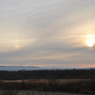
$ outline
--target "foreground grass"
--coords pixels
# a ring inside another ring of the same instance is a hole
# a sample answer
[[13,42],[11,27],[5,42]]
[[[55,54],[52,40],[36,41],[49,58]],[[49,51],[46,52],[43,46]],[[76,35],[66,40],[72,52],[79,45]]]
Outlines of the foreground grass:
[[[54,92],[49,92],[35,91],[27,91],[29,90],[25,91],[21,91],[23,90],[18,91],[14,90],[15,91],[11,90],[1,90],[0,93],[0,95],[89,95],[87,94],[74,94],[68,93]],[[90,93],[90,95],[91,95],[91,94]]]

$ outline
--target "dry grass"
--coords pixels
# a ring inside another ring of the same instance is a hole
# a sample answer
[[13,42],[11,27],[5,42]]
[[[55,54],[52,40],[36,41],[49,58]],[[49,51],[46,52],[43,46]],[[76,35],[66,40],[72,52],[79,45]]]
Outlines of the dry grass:
[[[49,81],[49,79],[30,79],[26,80],[0,80],[0,82],[11,83],[23,83],[21,82],[30,83],[48,83]],[[77,82],[86,81],[90,81],[90,79],[56,79],[54,80],[60,84],[63,84]]]
[[[13,90],[9,91],[0,91],[0,95],[86,95],[86,94],[75,94],[71,93],[73,94],[70,93],[66,93],[56,92],[49,92],[35,91],[18,91],[18,93],[13,93],[16,91],[11,91]],[[90,95],[88,93],[87,95]]]

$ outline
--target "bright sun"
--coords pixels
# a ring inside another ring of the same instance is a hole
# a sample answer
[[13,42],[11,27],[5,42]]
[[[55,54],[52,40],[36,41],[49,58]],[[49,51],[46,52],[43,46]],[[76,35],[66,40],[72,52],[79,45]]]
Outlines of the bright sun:
[[86,43],[88,47],[93,47],[94,45],[94,40],[93,39],[89,39]]
[[94,35],[87,35],[86,38],[87,36],[86,45],[89,47],[93,47],[95,44]]

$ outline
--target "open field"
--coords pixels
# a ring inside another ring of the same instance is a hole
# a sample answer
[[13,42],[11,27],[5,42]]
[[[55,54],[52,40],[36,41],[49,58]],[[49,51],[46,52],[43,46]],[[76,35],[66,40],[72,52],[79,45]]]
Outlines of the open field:
[[72,93],[81,93],[86,94],[90,93],[90,94],[95,92],[95,70],[40,70],[32,71],[28,71],[22,70],[24,71],[1,71],[0,74],[0,89],[3,90],[22,90],[26,91],[24,90],[38,91],[55,92]]
[[[27,79],[28,80],[0,80],[0,82],[9,83],[23,83],[21,82],[30,83],[48,83],[50,79]],[[90,81],[90,79],[51,79],[52,80],[58,82],[59,84],[63,84],[75,82],[88,81]]]
[[[29,89],[30,90],[27,95],[29,95],[30,91],[32,92],[35,91],[39,91],[39,92],[43,91],[47,93],[48,92],[61,92],[65,93],[63,92],[69,93],[86,93],[84,94],[90,93],[90,94],[94,92],[95,92],[95,80],[93,79],[94,80],[90,79],[30,79],[26,80],[0,80],[0,89],[3,90],[9,90],[7,91],[12,90],[18,90],[16,91],[22,90],[27,91],[23,93],[26,93]],[[39,95],[45,95],[43,94],[39,93],[41,94]],[[60,95],[64,95],[62,94],[57,94]],[[23,91],[21,92],[22,93],[24,92]],[[34,95],[36,94],[31,94]],[[57,95],[56,93],[55,95]],[[67,95],[69,95],[68,93]],[[71,95],[73,94],[69,94]]]
[[[17,91],[0,91],[0,95],[89,95],[89,94],[74,94],[74,93],[71,94],[71,93],[61,93],[61,92],[42,92],[42,91],[19,91],[17,92]],[[91,94],[90,95],[91,95]]]

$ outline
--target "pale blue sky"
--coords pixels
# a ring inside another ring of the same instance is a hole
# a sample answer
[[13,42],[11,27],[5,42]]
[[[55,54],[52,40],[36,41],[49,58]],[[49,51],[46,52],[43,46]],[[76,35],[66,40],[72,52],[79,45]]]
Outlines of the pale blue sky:
[[94,48],[95,40],[95,0],[0,0],[0,65],[13,65],[36,66],[60,67],[69,68],[91,67],[95,67],[95,57],[94,59],[95,53],[95,46]]

